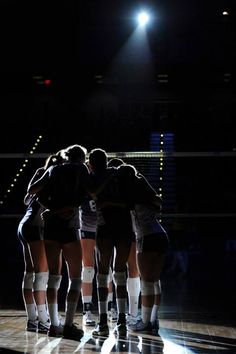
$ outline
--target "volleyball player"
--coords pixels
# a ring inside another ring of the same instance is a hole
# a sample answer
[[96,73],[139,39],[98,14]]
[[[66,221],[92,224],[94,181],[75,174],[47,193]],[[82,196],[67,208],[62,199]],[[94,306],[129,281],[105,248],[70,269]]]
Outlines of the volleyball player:
[[[136,322],[138,317],[139,311],[140,286],[140,279],[136,256],[136,230],[134,229],[132,242],[129,256],[127,262],[127,279],[126,283],[128,296],[128,306],[127,323],[131,323]],[[125,163],[122,159],[118,158],[113,158],[108,161],[108,167],[118,167]]]
[[[24,265],[25,267],[22,285],[22,293],[27,316],[27,321],[26,330],[32,332],[47,333],[49,329],[50,323],[47,306],[46,293],[48,278],[48,267],[43,237],[43,232],[44,224],[41,215],[44,209],[38,202],[36,195],[25,194],[24,202],[27,207],[26,211],[18,226],[17,233],[20,241],[23,247]],[[50,155],[47,159],[44,166],[37,169],[29,183],[31,184],[42,176],[47,169],[49,167],[58,163],[61,163],[62,159],[60,155]]]
[[[88,183],[88,170],[85,164],[85,159],[87,150],[79,144],[70,146],[64,150],[67,162],[49,169],[45,173],[41,178],[29,187],[29,194],[36,194],[44,189],[48,190],[48,200],[45,205],[49,210],[44,214],[45,220],[44,236],[46,252],[50,276],[55,276],[53,284],[56,292],[60,284],[59,274],[61,254],[63,254],[67,267],[69,283],[65,303],[65,323],[63,329],[63,337],[67,339],[78,340],[82,338],[84,332],[74,324],[74,319],[77,307],[81,289],[82,254],[79,231],[80,226],[79,221],[79,207],[83,201],[87,193]],[[54,318],[57,313],[56,309],[57,299],[55,299],[54,305],[51,306],[50,318]]]
[[162,201],[156,192],[142,175],[138,174],[133,165],[121,165],[118,169],[118,179],[122,186],[121,188],[127,200],[133,210],[133,214],[137,235],[137,258],[139,271],[141,278],[141,318],[134,323],[129,325],[129,329],[135,332],[149,333],[158,335],[159,325],[157,309],[158,309],[160,286],[160,278],[166,253],[169,245],[168,237],[164,229],[157,220],[157,216],[160,211]]
[[[127,331],[125,311],[126,299],[126,265],[131,247],[133,234],[132,223],[129,209],[120,205],[119,201],[120,197],[115,177],[116,169],[107,167],[107,153],[103,150],[98,148],[92,150],[89,155],[89,161],[92,171],[91,177],[92,179],[92,191],[96,203],[98,219],[96,241],[96,262],[98,271],[97,276],[99,321],[93,332],[94,336],[109,336],[109,329],[107,321],[107,317],[108,303],[107,304],[109,272],[114,251],[113,272],[113,278],[115,285],[118,316],[117,324],[114,331],[116,335],[125,336]],[[110,205],[110,200],[115,200],[118,202]]]
[[92,309],[93,281],[95,273],[95,257],[94,253],[95,249],[95,240],[97,224],[97,217],[96,206],[94,200],[88,196],[87,196],[85,200],[81,205],[80,209],[81,225],[81,236],[82,258],[82,292],[83,314],[83,323],[87,326],[95,326],[96,323],[92,315]]

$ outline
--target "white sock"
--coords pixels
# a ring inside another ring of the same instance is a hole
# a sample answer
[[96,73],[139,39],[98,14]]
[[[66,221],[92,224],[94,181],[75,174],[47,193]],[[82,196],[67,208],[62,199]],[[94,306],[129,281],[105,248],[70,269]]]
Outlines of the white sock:
[[83,304],[86,303],[91,303],[92,301],[92,295],[88,295],[86,296],[82,296],[82,300]]
[[26,311],[28,320],[33,321],[35,321],[36,320],[38,316],[37,315],[36,307],[34,303],[32,304],[25,304]]
[[135,317],[138,315],[139,298],[140,294],[140,277],[136,277],[134,278],[128,278],[127,281],[127,287],[129,306],[129,314]]
[[142,306],[142,322],[146,324],[147,323],[149,322],[151,317],[152,307],[146,307]]
[[107,313],[108,305],[107,306],[107,301],[98,301],[98,305],[99,313],[100,315],[104,313]]
[[51,324],[54,326],[59,326],[60,320],[59,322],[58,309],[58,304],[56,303],[51,303],[53,304],[48,304],[48,308],[50,317]]
[[125,313],[126,311],[125,312],[126,308],[126,298],[117,298],[116,301],[118,314]]
[[158,317],[158,305],[153,305],[152,311],[151,314],[151,322],[154,322]]
[[48,317],[47,308],[45,304],[41,304],[43,305],[37,305],[38,314],[38,318],[41,323],[46,323],[48,321]]
[[113,302],[113,292],[108,292],[108,302]]
[[66,304],[65,321],[65,325],[70,326],[72,326],[73,322],[77,307],[77,302],[67,302]]

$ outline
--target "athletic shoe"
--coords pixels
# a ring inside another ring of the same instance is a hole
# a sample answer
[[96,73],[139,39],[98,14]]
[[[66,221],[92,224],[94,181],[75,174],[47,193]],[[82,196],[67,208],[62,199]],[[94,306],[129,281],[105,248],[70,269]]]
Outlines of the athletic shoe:
[[152,332],[153,335],[159,336],[159,320],[157,319],[153,322],[151,322]]
[[95,326],[96,324],[95,320],[93,319],[91,311],[86,311],[84,315],[83,316],[83,322],[85,326]]
[[83,330],[78,328],[75,324],[72,324],[72,326],[64,325],[63,330],[63,338],[68,339],[79,341],[83,337],[84,333],[84,331]]
[[136,322],[137,323],[131,324],[128,326],[129,330],[133,331],[134,332],[140,332],[149,334],[153,334],[152,331],[153,330],[151,322],[145,323],[142,322],[142,319],[141,319]]
[[117,322],[118,318],[118,316],[117,312],[114,308],[110,308],[112,309],[107,312],[107,317],[108,321],[113,322]]
[[126,323],[120,323],[119,325],[118,323],[114,329],[114,334],[119,336],[121,337],[125,337],[127,334],[127,328]]
[[94,330],[92,331],[92,335],[95,336],[104,336],[108,337],[109,335],[109,328],[107,323],[103,323],[103,324],[98,323]]
[[48,331],[48,336],[53,337],[62,337],[63,335],[63,326],[61,323],[57,326],[53,325],[50,325],[49,332]]
[[141,315],[133,316],[129,314],[126,316],[126,319],[127,325],[135,324],[137,321],[141,319]]
[[27,324],[25,330],[31,332],[37,332],[38,330],[38,320],[33,321],[29,320],[28,319]]
[[38,322],[38,333],[47,334],[49,330],[50,326],[50,322],[48,319],[48,321],[44,323],[40,322]]

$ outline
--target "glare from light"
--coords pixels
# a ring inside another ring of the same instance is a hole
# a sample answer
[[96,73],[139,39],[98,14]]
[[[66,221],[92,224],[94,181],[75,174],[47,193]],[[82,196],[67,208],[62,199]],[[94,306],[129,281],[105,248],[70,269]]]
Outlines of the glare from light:
[[144,26],[148,23],[149,19],[149,17],[147,13],[145,12],[141,12],[138,16],[138,22],[140,26]]
[[165,338],[162,337],[164,344],[164,348],[163,353],[166,354],[173,354],[171,353],[180,354],[193,354],[193,351],[186,348],[178,344],[165,339]]
[[44,346],[38,351],[38,354],[48,353],[52,353],[54,348],[55,349],[58,346],[61,340],[61,338],[56,338],[52,340]]

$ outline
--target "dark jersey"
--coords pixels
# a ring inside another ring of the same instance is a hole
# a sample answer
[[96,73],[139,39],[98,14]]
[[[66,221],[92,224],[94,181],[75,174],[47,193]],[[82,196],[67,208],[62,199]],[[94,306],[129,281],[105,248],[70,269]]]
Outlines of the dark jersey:
[[91,177],[94,181],[94,186],[96,186],[97,209],[98,221],[98,228],[103,227],[104,232],[107,234],[111,234],[115,237],[125,237],[129,234],[129,237],[133,237],[132,223],[130,213],[130,209],[126,206],[123,195],[121,192],[118,179],[117,178],[117,168],[108,168],[101,174],[95,174]]
[[43,178],[47,179],[45,184],[39,195],[39,201],[48,208],[52,210],[63,208],[68,206],[75,207],[79,207],[87,194],[88,182],[88,170],[86,166],[82,163],[78,164],[72,163],[66,163],[64,164],[50,167],[47,171]]

